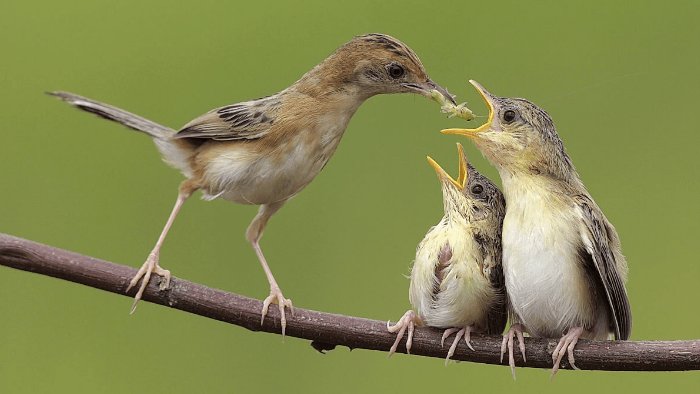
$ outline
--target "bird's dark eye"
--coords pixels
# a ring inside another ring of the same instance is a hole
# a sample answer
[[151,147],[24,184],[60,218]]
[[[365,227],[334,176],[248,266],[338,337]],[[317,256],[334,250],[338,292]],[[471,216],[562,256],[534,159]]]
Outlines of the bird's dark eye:
[[478,184],[477,184],[473,186],[472,185],[471,192],[476,195],[477,195],[482,193],[483,191],[484,190],[482,185]]
[[404,68],[400,65],[395,63],[393,63],[387,66],[387,70],[391,78],[396,79],[397,79],[403,76],[405,72]]
[[504,121],[508,122],[512,122],[516,117],[516,112],[512,110],[508,110],[503,113],[503,117]]

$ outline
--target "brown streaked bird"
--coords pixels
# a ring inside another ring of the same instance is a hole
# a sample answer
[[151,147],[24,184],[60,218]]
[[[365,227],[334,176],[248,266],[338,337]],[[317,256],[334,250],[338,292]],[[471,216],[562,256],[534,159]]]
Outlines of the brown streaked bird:
[[181,171],[188,178],[179,186],[179,195],[171,214],[152,252],[131,282],[127,291],[143,279],[132,308],[133,312],[152,274],[162,275],[161,290],[169,286],[170,273],[159,266],[159,252],[170,227],[184,202],[197,190],[202,190],[204,200],[219,198],[241,204],[261,205],[259,211],[246,231],[246,238],[252,245],[262,265],[270,285],[270,294],[264,301],[261,324],[271,303],[278,303],[283,337],[286,325],[285,305],[293,312],[292,302],[284,297],[261,251],[259,242],[269,218],[314,179],[333,154],[352,116],[364,101],[377,94],[402,93],[416,93],[429,97],[433,89],[452,99],[446,91],[430,79],[417,55],[407,46],[395,38],[382,34],[367,34],[353,38],[283,91],[266,97],[217,108],[195,119],[177,131],[111,106],[70,93],[62,92],[51,93],[78,108],[143,132],[151,137],[167,163]]
[[458,143],[459,159],[459,175],[457,181],[449,176],[435,161],[428,157],[441,182],[443,194],[444,216],[436,226],[432,227],[418,247],[411,273],[409,299],[415,310],[408,310],[395,326],[386,325],[390,332],[398,332],[396,340],[389,352],[389,357],[394,353],[404,333],[408,329],[406,348],[409,353],[415,324],[446,329],[441,341],[456,331],[455,339],[447,354],[446,363],[453,354],[462,336],[467,344],[474,351],[470,341],[471,332],[502,334],[507,322],[505,286],[501,263],[501,230],[506,207],[502,192],[485,176],[479,173],[467,160],[462,145]]
[[[563,356],[568,353],[569,364],[576,369],[573,351],[578,338],[627,340],[630,336],[632,323],[630,306],[625,287],[628,269],[616,230],[603,214],[583,185],[557,133],[551,118],[545,111],[525,99],[496,97],[474,81],[470,81],[479,91],[490,111],[487,123],[476,129],[447,129],[442,133],[466,135],[499,171],[502,181],[507,207],[503,228],[503,264],[509,308],[513,325],[504,338],[502,353],[508,344],[511,368],[514,375],[513,333],[522,336],[522,330],[534,337],[561,338],[552,355],[554,365],[551,376],[556,374]],[[521,351],[524,357],[524,346],[521,339]]]

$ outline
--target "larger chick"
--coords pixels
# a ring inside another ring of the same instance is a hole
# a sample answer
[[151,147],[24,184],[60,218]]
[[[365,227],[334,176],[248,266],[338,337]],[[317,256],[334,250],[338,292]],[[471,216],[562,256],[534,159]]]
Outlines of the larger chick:
[[580,180],[549,115],[534,104],[524,99],[495,97],[474,81],[470,81],[482,95],[490,110],[488,122],[476,129],[449,129],[442,132],[467,136],[496,167],[501,175],[507,208],[503,229],[503,266],[511,316],[514,324],[506,338],[511,352],[510,365],[514,367],[512,353],[513,331],[523,330],[534,337],[561,338],[552,355],[554,365],[551,377],[557,372],[561,359],[568,352],[569,363],[575,368],[573,350],[578,338],[627,340],[630,336],[632,324],[630,306],[625,287],[628,269],[616,231],[593,200]]
[[283,297],[259,246],[259,241],[269,218],[314,179],[333,154],[352,116],[364,101],[377,94],[400,93],[417,93],[431,98],[430,90],[437,90],[453,100],[448,93],[430,79],[417,55],[407,46],[395,38],[381,34],[368,34],[355,37],[285,90],[263,98],[217,108],[195,119],[177,131],[108,105],[66,92],[52,93],[78,108],[122,124],[151,136],[167,163],[183,172],[187,179],[180,185],[178,198],[165,227],[152,252],[130,284],[129,289],[143,279],[132,308],[133,312],[153,272],[162,276],[161,289],[169,285],[170,273],[159,266],[159,252],[169,229],[183,203],[197,190],[201,190],[205,200],[220,198],[237,203],[260,205],[259,212],[246,231],[246,237],[252,245],[262,265],[270,285],[270,294],[264,301],[261,324],[271,303],[278,303],[283,337],[286,325],[285,305],[293,311],[291,301]]
[[418,247],[411,273],[409,299],[415,310],[408,310],[395,326],[387,326],[390,332],[399,332],[389,355],[393,354],[404,334],[408,330],[406,349],[410,352],[414,324],[446,329],[443,335],[443,341],[453,332],[457,332],[455,339],[447,354],[446,361],[452,356],[459,341],[462,337],[471,349],[470,332],[502,334],[507,322],[503,273],[501,265],[501,230],[506,207],[503,195],[496,185],[478,171],[468,162],[461,144],[457,144],[459,153],[459,177],[455,181],[435,161],[428,157],[441,182],[443,194],[444,216],[438,224],[430,229]]

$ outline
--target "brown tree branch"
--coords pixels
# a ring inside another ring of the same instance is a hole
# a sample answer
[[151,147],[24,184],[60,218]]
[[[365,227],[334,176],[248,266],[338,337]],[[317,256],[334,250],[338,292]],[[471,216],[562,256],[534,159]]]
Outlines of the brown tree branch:
[[[0,264],[10,267],[62,279],[127,296],[125,290],[136,269],[44,245],[8,235],[0,234]],[[700,370],[700,340],[672,341],[596,341],[580,340],[574,352],[577,366],[587,370],[661,371]],[[170,289],[158,291],[159,279],[152,280],[143,295],[143,300],[244,327],[250,330],[280,334],[279,311],[271,307],[263,325],[260,324],[261,301],[207,287],[172,277]],[[396,336],[387,331],[385,322],[295,308],[295,316],[288,315],[286,335],[311,340],[316,350],[330,350],[337,345],[388,352]],[[471,351],[462,340],[452,359],[499,365],[501,337],[474,334],[471,341],[476,351]],[[518,352],[514,357],[518,367],[552,368],[551,353],[558,341],[550,339],[525,338],[527,360],[525,364]],[[440,345],[441,331],[429,328],[416,327],[411,354],[441,358],[446,356],[447,348]],[[405,352],[405,339],[399,346],[398,352]],[[563,368],[570,368],[569,364],[563,360]]]

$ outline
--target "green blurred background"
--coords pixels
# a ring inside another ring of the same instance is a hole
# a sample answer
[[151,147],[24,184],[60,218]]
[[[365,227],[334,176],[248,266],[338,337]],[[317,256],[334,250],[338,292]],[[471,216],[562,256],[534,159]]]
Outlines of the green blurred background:
[[[618,231],[631,269],[628,287],[634,318],[632,340],[699,339],[697,237],[700,232],[698,192],[700,30],[698,2],[589,1],[578,5],[549,2],[362,2],[189,2],[157,1],[5,2],[0,7],[1,106],[0,177],[4,186],[0,203],[0,231],[137,268],[148,255],[174,203],[182,175],[164,165],[148,137],[73,109],[41,92],[64,89],[109,103],[175,128],[215,107],[264,96],[284,89],[354,35],[378,31],[398,37],[418,53],[431,77],[483,116],[488,110],[468,81],[472,77],[496,95],[525,97],[545,108],[552,116],[586,186]],[[130,299],[59,280],[0,267],[0,392],[341,392],[494,391],[643,392],[667,389],[698,390],[699,372],[654,373],[562,371],[551,384],[547,370],[518,369],[515,383],[507,367],[462,363],[445,366],[442,360],[398,355],[387,361],[386,353],[339,348],[323,356],[312,349],[307,341],[259,333],[147,303],[129,316]],[[416,95],[372,97],[355,115],[336,154],[316,180],[272,219],[261,244],[284,294],[302,308],[394,321],[409,307],[406,275],[419,240],[442,216],[440,185],[424,156],[431,155],[451,173],[457,173],[456,141],[464,144],[471,162],[494,180],[499,175],[464,137],[440,135],[441,128],[469,126],[461,119],[446,119],[436,104]],[[243,235],[257,208],[195,198],[186,203],[164,246],[160,261],[178,277],[259,299],[268,294],[264,273]]]

